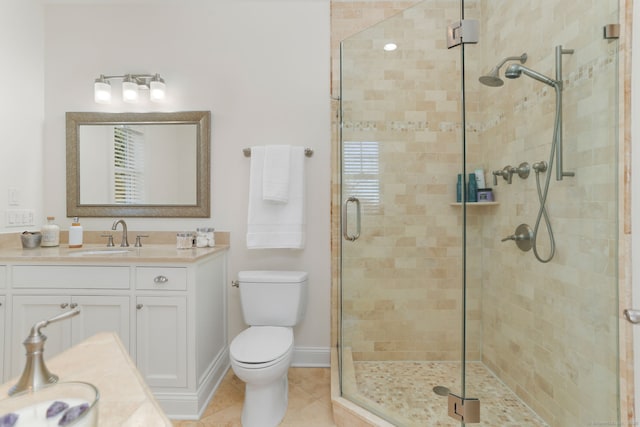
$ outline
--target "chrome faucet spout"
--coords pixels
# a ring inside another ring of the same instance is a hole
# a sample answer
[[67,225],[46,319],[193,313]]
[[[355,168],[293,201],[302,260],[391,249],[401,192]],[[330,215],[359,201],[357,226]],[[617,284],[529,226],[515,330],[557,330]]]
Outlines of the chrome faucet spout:
[[116,230],[118,225],[118,224],[122,224],[123,233],[122,236],[122,240],[120,246],[123,247],[129,247],[127,232],[127,227],[126,222],[122,219],[115,221],[112,226],[112,230]]

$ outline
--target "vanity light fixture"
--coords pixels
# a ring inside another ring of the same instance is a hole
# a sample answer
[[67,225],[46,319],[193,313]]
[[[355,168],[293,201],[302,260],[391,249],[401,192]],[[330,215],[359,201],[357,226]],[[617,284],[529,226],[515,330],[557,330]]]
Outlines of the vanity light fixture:
[[157,74],[138,74],[110,75],[106,76],[101,74],[95,81],[94,86],[94,102],[102,104],[108,104],[111,100],[111,84],[110,80],[117,79],[122,79],[122,98],[124,102],[131,103],[135,103],[139,98],[139,90],[149,90],[149,99],[154,102],[159,102],[165,99],[166,95],[166,86],[164,80]]

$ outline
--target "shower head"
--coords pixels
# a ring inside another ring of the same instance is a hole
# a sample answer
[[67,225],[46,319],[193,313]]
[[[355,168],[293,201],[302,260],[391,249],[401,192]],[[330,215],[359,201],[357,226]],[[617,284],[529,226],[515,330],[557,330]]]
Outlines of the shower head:
[[528,54],[524,53],[520,56],[514,56],[508,57],[504,59],[488,73],[478,78],[481,84],[492,87],[498,87],[504,84],[503,80],[499,76],[499,70],[507,61],[516,60],[520,61],[521,63],[525,63],[527,59],[527,55]]
[[543,83],[551,86],[555,88],[559,88],[561,83],[542,74],[519,64],[511,64],[505,72],[505,77],[512,79],[519,78],[523,73],[528,76]]
[[499,76],[499,67],[496,66],[488,73],[480,77],[479,78],[480,83],[490,87],[497,87],[501,86],[505,83]]

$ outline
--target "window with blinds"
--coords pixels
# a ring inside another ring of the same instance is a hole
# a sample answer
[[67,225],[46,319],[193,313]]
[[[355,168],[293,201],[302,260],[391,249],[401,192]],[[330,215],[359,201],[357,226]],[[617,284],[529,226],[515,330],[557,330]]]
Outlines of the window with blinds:
[[114,202],[117,204],[140,204],[144,202],[144,133],[129,126],[125,126],[114,127]]
[[346,197],[355,196],[360,200],[362,211],[370,213],[380,213],[380,201],[379,155],[379,142],[357,142],[347,141],[343,143],[343,189]]

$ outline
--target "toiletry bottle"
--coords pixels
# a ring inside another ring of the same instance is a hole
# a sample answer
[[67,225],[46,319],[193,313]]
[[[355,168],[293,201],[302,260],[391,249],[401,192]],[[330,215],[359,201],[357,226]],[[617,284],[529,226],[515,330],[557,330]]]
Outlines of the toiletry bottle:
[[79,218],[75,217],[69,229],[69,248],[81,248],[83,244],[83,227],[79,222]]
[[462,203],[462,190],[463,186],[462,179],[462,174],[458,174],[457,178],[456,197],[456,202],[460,203],[461,201]]
[[60,229],[58,225],[54,223],[55,217],[51,216],[47,216],[47,223],[42,226],[42,236],[41,247],[54,247],[59,246],[59,239]]
[[477,202],[477,190],[478,190],[475,173],[470,173],[469,175],[468,190],[468,202]]
[[483,169],[480,168],[475,170],[476,181],[477,187],[478,189],[482,189],[486,188],[485,178]]

